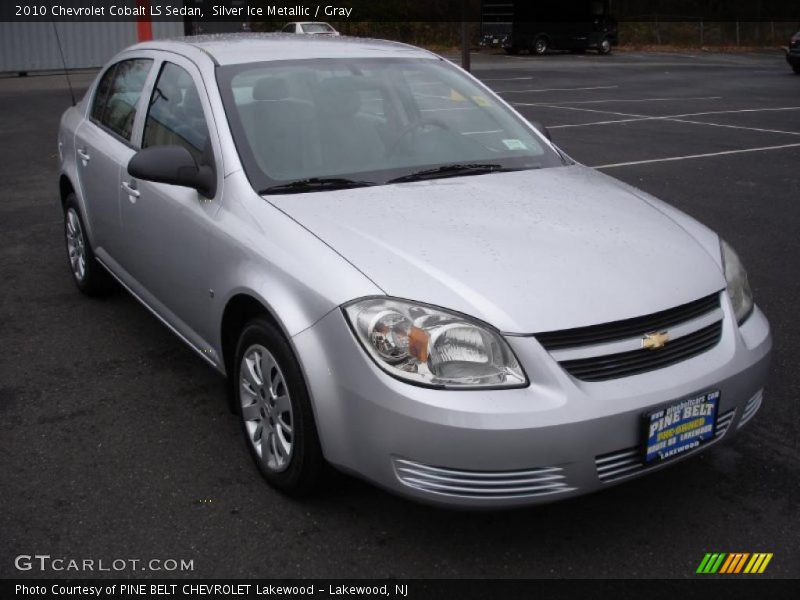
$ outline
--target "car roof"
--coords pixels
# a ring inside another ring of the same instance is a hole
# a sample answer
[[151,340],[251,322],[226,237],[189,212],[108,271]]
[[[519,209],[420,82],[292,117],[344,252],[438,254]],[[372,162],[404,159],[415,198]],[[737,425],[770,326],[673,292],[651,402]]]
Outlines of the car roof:
[[279,33],[244,33],[204,35],[146,42],[135,45],[130,50],[144,49],[168,51],[191,57],[200,52],[210,57],[219,65],[227,65],[291,59],[395,57],[440,58],[429,51],[398,42],[343,36],[301,36]]

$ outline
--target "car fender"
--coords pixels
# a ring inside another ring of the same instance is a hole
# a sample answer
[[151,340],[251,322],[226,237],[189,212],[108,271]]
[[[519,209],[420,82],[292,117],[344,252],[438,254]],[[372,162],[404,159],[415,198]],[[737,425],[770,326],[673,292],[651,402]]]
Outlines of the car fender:
[[255,193],[241,171],[226,178],[224,199],[216,219],[224,223],[212,231],[209,243],[209,267],[213,311],[216,335],[212,342],[221,357],[223,348],[222,320],[229,302],[238,295],[246,295],[260,303],[278,325],[288,340],[311,326],[331,311],[346,302],[359,297],[385,294],[378,286],[331,247],[268,201]]

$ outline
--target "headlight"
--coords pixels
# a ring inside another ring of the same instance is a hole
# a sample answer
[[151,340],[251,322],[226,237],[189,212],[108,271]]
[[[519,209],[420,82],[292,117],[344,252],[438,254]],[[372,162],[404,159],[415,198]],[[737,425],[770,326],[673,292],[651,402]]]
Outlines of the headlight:
[[721,240],[721,250],[724,272],[727,283],[727,291],[732,302],[738,323],[742,323],[750,314],[754,304],[751,290],[748,281],[747,273],[735,251],[724,241]]
[[527,385],[527,379],[513,352],[499,333],[480,323],[461,315],[422,304],[386,298],[371,298],[356,301],[344,307],[344,311],[359,340],[367,352],[383,370],[400,379],[423,386],[454,388],[479,387],[521,387]]

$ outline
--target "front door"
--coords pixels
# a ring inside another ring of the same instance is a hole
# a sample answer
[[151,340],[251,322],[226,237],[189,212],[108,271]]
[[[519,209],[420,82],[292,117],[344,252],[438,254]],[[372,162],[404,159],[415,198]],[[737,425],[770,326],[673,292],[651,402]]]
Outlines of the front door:
[[[213,219],[219,208],[218,193],[212,198],[206,198],[194,189],[133,179],[125,170],[122,175],[122,198],[120,202],[124,241],[124,266],[138,286],[137,291],[182,335],[199,349],[205,351],[214,335],[208,324],[207,313],[211,294],[208,267],[209,230],[213,225]],[[192,63],[175,56],[167,61],[162,62],[149,99],[141,137],[141,149],[164,145],[179,145],[187,148],[199,164],[207,164],[222,172],[218,144],[211,138],[209,124],[210,107],[202,80]]]

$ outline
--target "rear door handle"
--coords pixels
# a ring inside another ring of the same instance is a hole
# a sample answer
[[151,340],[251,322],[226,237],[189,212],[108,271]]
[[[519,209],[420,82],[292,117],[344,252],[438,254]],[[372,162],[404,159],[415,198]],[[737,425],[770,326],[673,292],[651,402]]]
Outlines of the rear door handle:
[[81,160],[85,161],[86,162],[90,161],[91,157],[85,149],[78,148],[77,153]]
[[131,202],[135,202],[135,199],[139,197],[140,193],[137,188],[135,180],[128,181],[123,181],[121,185],[128,195]]

